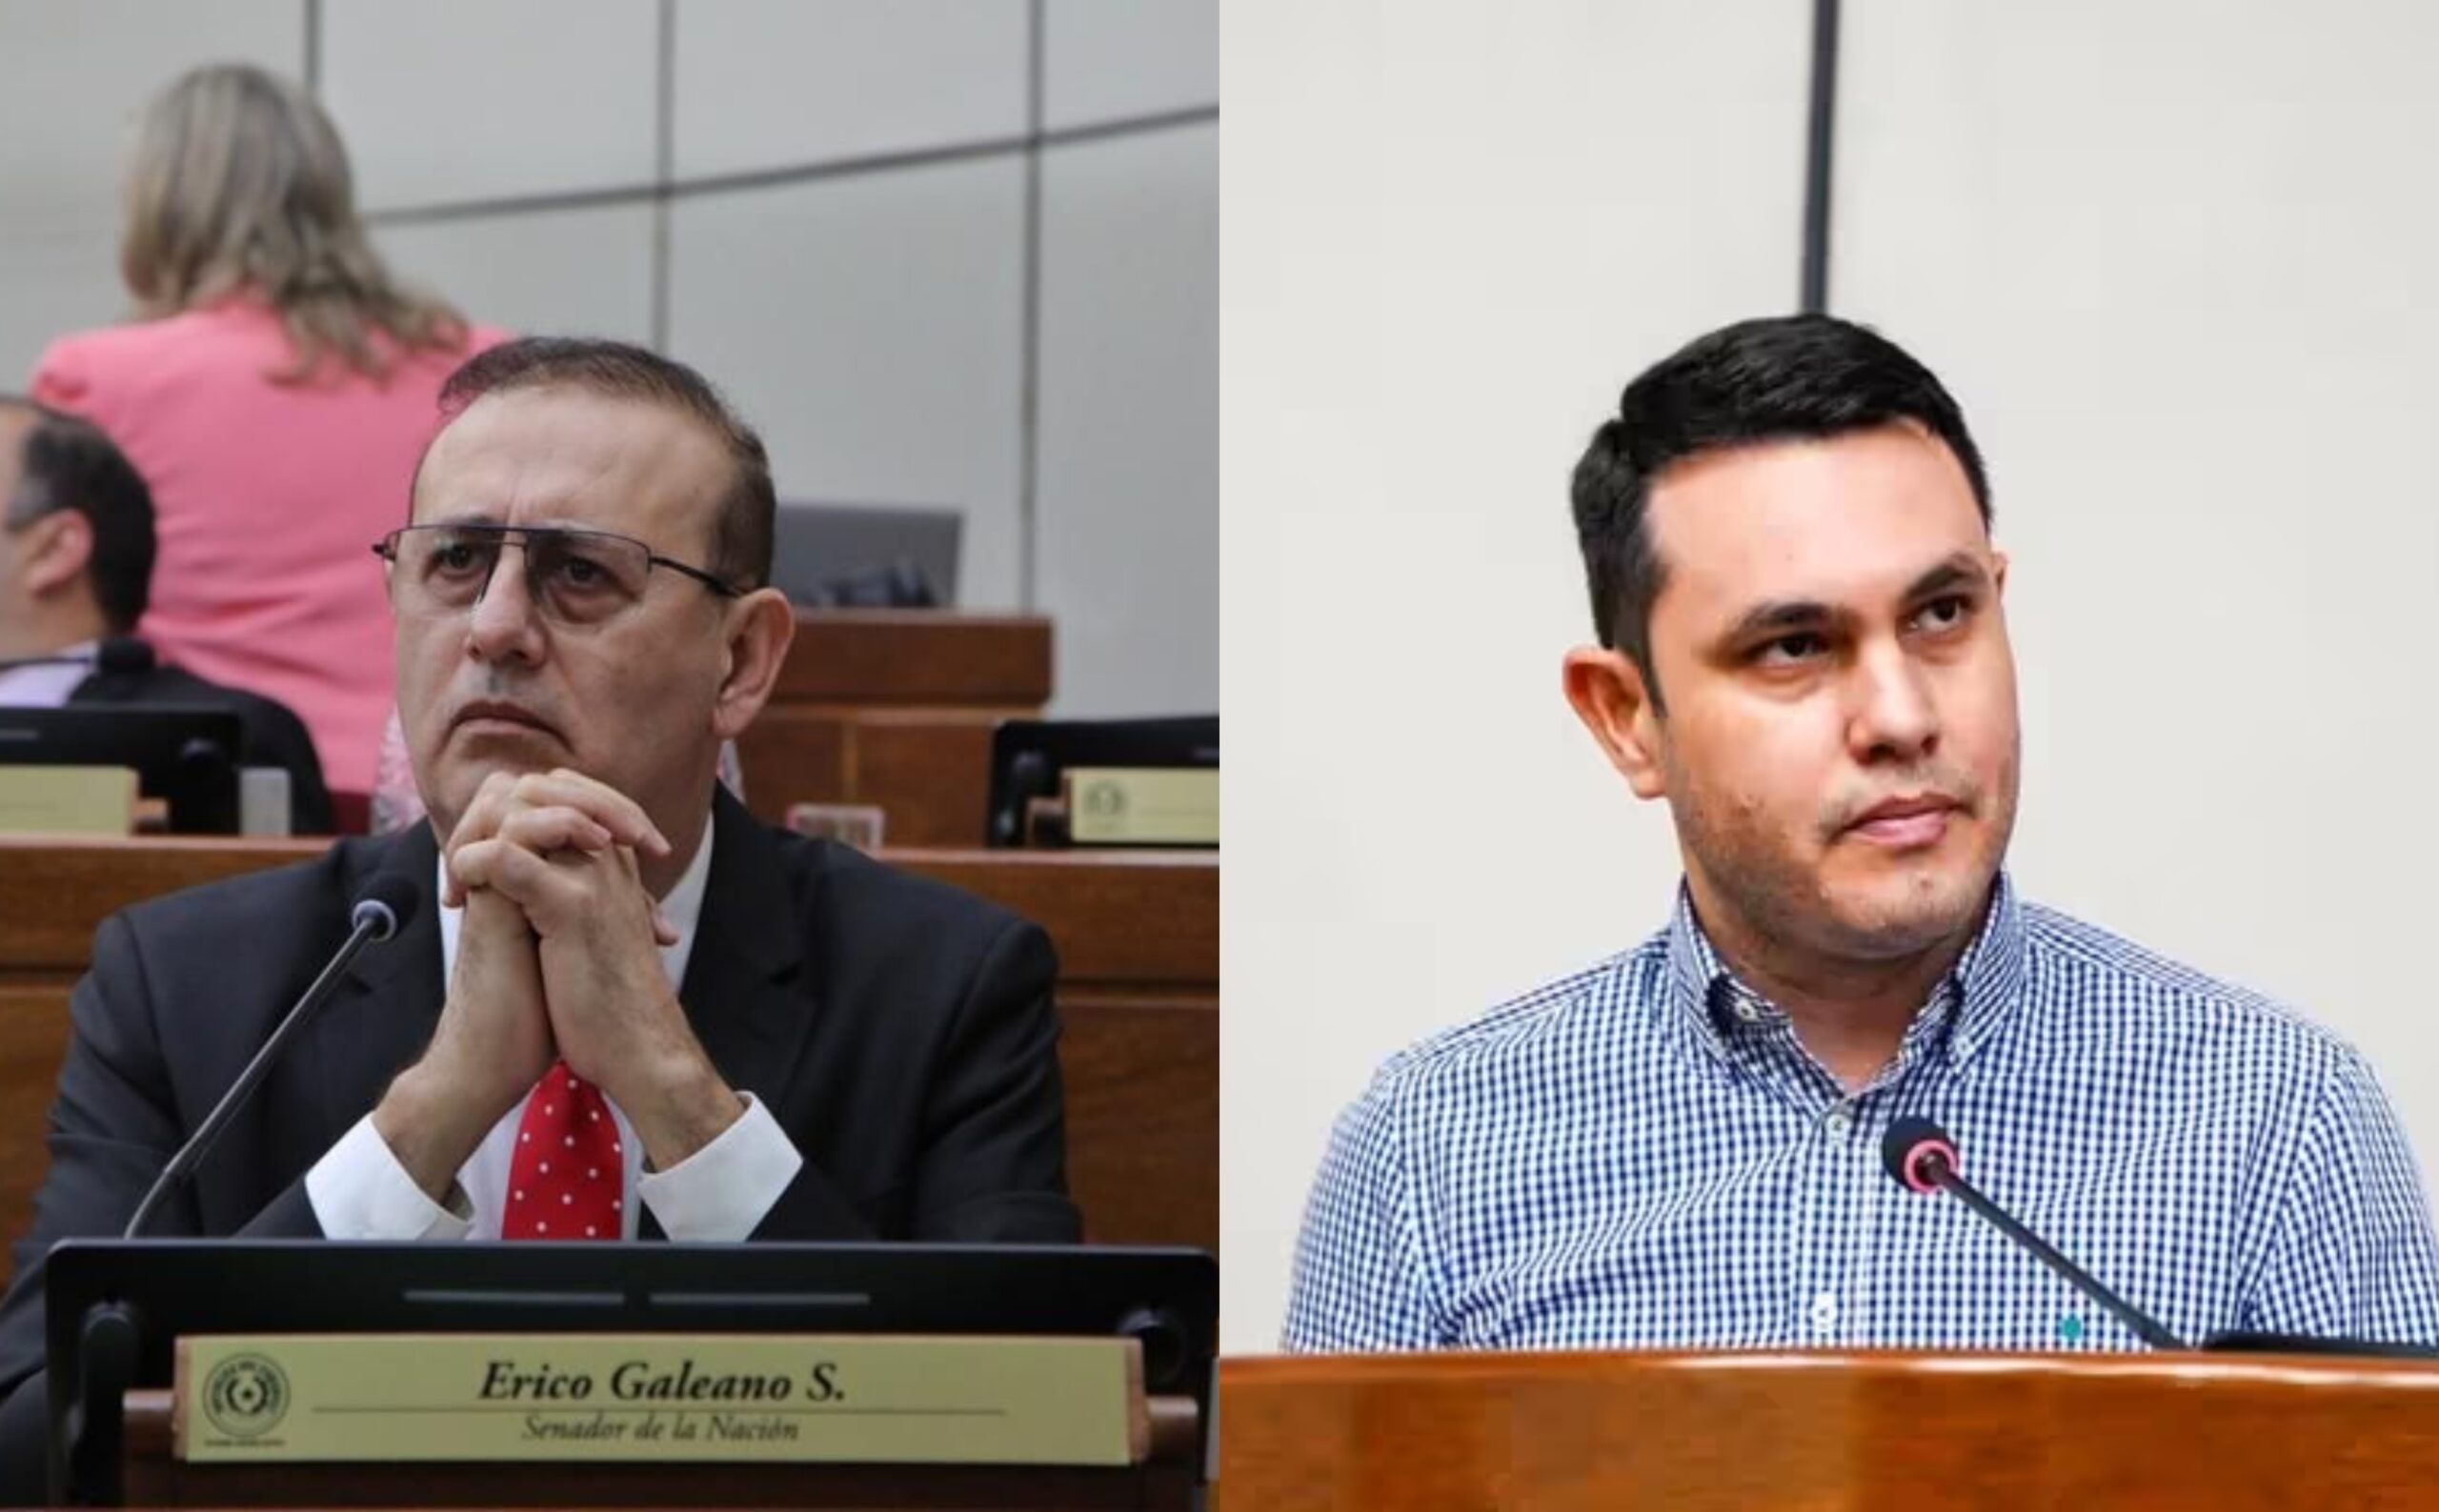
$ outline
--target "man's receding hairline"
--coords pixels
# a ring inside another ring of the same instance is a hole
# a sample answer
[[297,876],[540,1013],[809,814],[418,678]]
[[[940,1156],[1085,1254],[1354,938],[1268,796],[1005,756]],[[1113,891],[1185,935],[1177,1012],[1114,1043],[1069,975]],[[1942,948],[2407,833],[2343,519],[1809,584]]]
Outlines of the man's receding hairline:
[[1900,415],[1870,425],[1825,434],[1790,433],[1719,444],[1672,459],[1645,477],[1642,530],[1655,572],[1664,575],[1666,562],[1658,551],[1657,513],[1664,494],[1686,480],[1685,475],[1760,453],[1809,447],[1826,447],[1891,433],[1904,433],[1936,450],[1950,465],[1981,524],[1985,541],[1995,540],[1985,508],[1961,455],[1932,429],[1912,417]]
[[1788,449],[1830,446],[1899,432],[1937,448],[1950,458],[1971,494],[1973,481],[1960,455],[1934,429],[1911,415],[1891,415],[1880,421],[1821,433],[1795,432],[1716,442],[1672,458],[1644,475],[1646,498],[1655,498],[1668,480],[1688,470],[1700,470],[1752,454]]
[[419,459],[411,484],[410,519],[415,518],[420,506],[420,494],[433,458],[460,421],[490,399],[513,399],[520,395],[585,397],[645,410],[691,422],[690,429],[705,443],[715,466],[724,471],[700,507],[710,508],[714,516],[711,543],[716,547],[726,497],[738,471],[723,433],[708,419],[684,403],[645,394],[608,392],[579,378],[556,375],[483,390],[445,414]]
[[1743,454],[1800,446],[1824,446],[1898,431],[1933,446],[1950,465],[1972,511],[1985,551],[1996,553],[1995,535],[1962,458],[1935,431],[1913,417],[1900,415],[1876,424],[1821,435],[1792,434],[1745,440],[1713,447],[1675,459],[1648,476],[1639,531],[1648,570],[1649,588],[1645,600],[1645,645],[1651,648],[1651,630],[1663,597],[1676,577],[1670,557],[1663,551],[1659,508],[1672,482],[1684,482],[1683,474]]
[[727,436],[720,425],[681,400],[646,394],[612,392],[575,377],[555,375],[483,390],[446,413],[426,449],[426,461],[459,422],[491,400],[509,401],[524,396],[539,398],[574,397],[659,413],[690,422],[690,427],[725,463],[730,450]]
[[444,413],[443,431],[489,400],[513,400],[521,397],[580,397],[603,403],[683,414],[707,425],[711,422],[691,403],[675,394],[634,391],[589,379],[585,374],[570,372],[537,372],[516,374],[467,396]]

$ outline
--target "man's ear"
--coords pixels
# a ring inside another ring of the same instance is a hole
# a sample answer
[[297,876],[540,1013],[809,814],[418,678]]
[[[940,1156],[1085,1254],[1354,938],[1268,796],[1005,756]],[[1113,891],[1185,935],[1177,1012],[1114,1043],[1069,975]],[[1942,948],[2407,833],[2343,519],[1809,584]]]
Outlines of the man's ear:
[[91,563],[94,542],[91,520],[74,509],[59,509],[43,515],[23,528],[20,558],[23,563],[23,585],[30,596],[58,594],[83,581]]
[[726,668],[714,711],[715,731],[722,740],[733,739],[744,731],[768,701],[795,634],[795,611],[781,591],[765,587],[743,596],[728,608]]
[[1562,677],[1565,696],[1579,717],[1638,796],[1648,800],[1667,796],[1662,753],[1665,736],[1660,713],[1644,674],[1632,658],[1620,651],[1588,646],[1572,649],[1564,659]]
[[2006,553],[1994,550],[1991,554],[1991,566],[1995,594],[2004,602],[2011,561]]

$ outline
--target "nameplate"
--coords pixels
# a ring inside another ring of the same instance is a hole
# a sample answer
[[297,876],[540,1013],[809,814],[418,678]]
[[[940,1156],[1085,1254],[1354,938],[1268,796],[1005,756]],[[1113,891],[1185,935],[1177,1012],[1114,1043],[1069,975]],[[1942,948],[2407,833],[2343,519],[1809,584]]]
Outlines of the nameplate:
[[132,832],[138,787],[137,775],[132,769],[121,767],[29,765],[0,767],[0,833],[125,836]]
[[1141,1462],[1150,1443],[1138,1341],[1130,1339],[555,1334],[189,1336],[177,1341],[172,1419],[173,1454],[191,1462],[659,1461],[1123,1465]]
[[1070,839],[1076,844],[1217,845],[1220,841],[1220,774],[1216,768],[1182,769],[1070,768],[1065,774]]

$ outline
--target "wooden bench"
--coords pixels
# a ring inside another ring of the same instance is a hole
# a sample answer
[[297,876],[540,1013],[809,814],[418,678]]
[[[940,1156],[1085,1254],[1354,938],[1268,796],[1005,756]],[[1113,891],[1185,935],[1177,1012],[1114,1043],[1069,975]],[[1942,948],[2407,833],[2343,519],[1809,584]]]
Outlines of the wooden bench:
[[1050,620],[1036,616],[992,616],[924,611],[803,610],[772,701],[737,743],[748,807],[770,822],[783,822],[790,805],[799,802],[871,804],[883,809],[890,846],[973,846],[984,843],[992,732],[1003,717],[1038,717],[1053,690],[1053,635]]
[[[1215,854],[899,850],[883,858],[999,902],[1041,923],[1059,948],[1070,1181],[1095,1242],[1218,1245],[1218,858]],[[31,1198],[46,1168],[45,1128],[67,1038],[69,994],[87,966],[95,928],[110,914],[147,897],[318,855],[318,841],[151,838],[89,840],[0,838],[0,1234],[13,1243],[30,1223]]]

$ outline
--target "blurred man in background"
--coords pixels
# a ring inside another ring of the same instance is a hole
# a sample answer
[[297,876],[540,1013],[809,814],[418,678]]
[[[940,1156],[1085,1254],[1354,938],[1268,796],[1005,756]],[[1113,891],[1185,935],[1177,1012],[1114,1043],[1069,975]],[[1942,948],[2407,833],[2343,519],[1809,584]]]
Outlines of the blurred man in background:
[[333,828],[332,807],[312,740],[294,714],[270,699],[215,684],[159,661],[151,646],[132,635],[147,607],[155,556],[154,518],[149,488],[114,445],[92,425],[25,400],[0,396],[0,707],[174,706],[226,709],[238,715],[241,736],[240,766],[279,768],[288,775],[292,829],[298,834],[328,834]]

